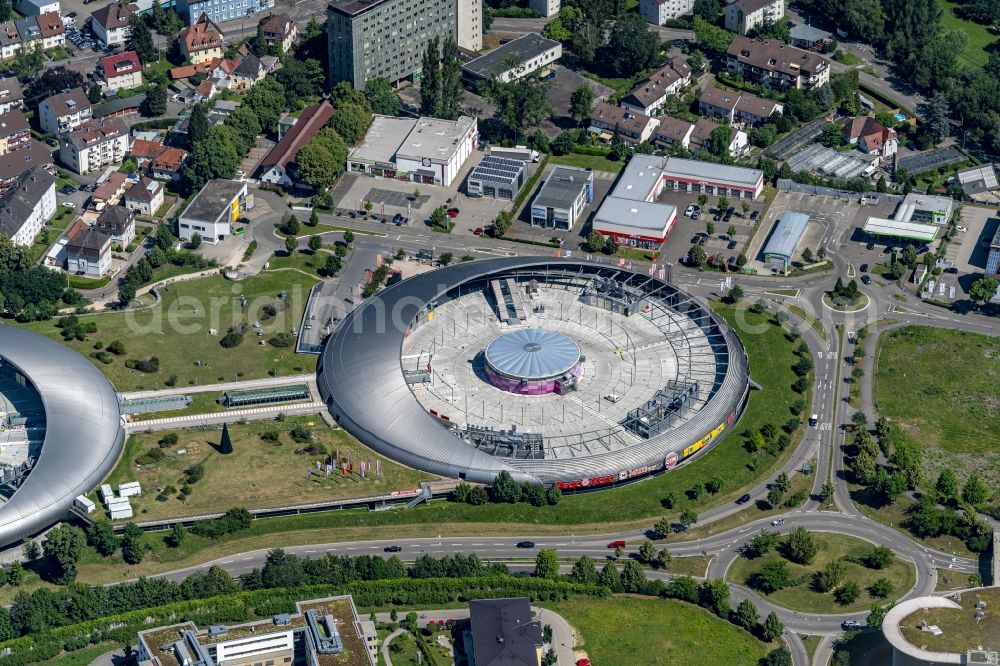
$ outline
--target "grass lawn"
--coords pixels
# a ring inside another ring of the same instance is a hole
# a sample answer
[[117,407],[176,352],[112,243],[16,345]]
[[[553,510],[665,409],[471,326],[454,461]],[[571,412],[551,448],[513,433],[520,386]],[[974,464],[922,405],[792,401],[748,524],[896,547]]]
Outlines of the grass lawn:
[[[90,315],[80,318],[97,324],[97,331],[84,340],[64,343],[89,358],[96,340],[107,344],[115,339],[123,341],[130,359],[159,358],[159,371],[147,374],[127,368],[123,359],[117,358],[109,365],[93,361],[120,391],[151,389],[163,386],[173,376],[178,387],[242,378],[248,379],[265,377],[271,372],[281,375],[313,371],[316,358],[296,356],[291,348],[278,349],[269,345],[260,346],[251,331],[239,346],[227,349],[219,344],[220,338],[233,325],[260,320],[266,338],[275,333],[298,328],[309,290],[316,280],[300,273],[283,271],[265,273],[237,283],[228,281],[218,275],[160,287],[161,303],[154,308],[135,312]],[[61,340],[54,320],[24,324],[28,330]],[[261,319],[264,305],[273,305],[279,312],[271,319]],[[247,297],[247,307],[241,306],[240,295]],[[164,276],[182,267],[170,266]],[[286,299],[278,300],[280,291],[287,291]],[[206,364],[195,366],[196,359]]]
[[165,216],[170,209],[174,203],[173,199],[166,201],[159,207],[155,213],[155,217],[161,218]]
[[549,158],[549,164],[562,165],[613,173],[618,173],[624,166],[624,162],[611,160],[601,156],[584,155],[575,153],[559,156],[553,156]]
[[[738,558],[729,569],[726,577],[731,583],[746,584],[747,576],[760,570],[766,564],[782,561],[786,563],[793,585],[766,596],[770,601],[789,609],[805,612],[826,614],[859,611],[870,608],[873,603],[884,603],[895,599],[909,591],[915,581],[915,572],[912,565],[896,557],[887,569],[875,570],[845,560],[847,571],[844,582],[855,581],[863,591],[853,604],[843,606],[837,603],[832,592],[821,593],[812,588],[812,574],[822,569],[827,563],[847,555],[862,555],[875,547],[865,541],[841,534],[814,532],[813,535],[820,549],[811,565],[800,565],[787,560],[774,550],[756,559]],[[893,592],[884,600],[871,597],[866,588],[879,578],[887,578],[893,584]]]
[[75,218],[75,210],[59,204],[53,216],[45,225],[34,241],[31,248],[32,256],[36,261],[41,258],[44,253],[50,246],[56,240]]
[[669,573],[677,575],[686,575],[694,577],[704,577],[711,557],[691,556],[689,557],[678,557],[672,558],[665,568]]
[[959,62],[967,66],[977,68],[983,66],[988,60],[989,52],[987,47],[997,40],[997,35],[993,33],[986,26],[959,18],[954,12],[960,3],[949,0],[937,0],[942,10],[942,24],[945,31],[955,30],[964,34],[967,38],[967,43],[965,47],[958,55]]
[[806,649],[808,657],[808,663],[812,663],[815,652],[818,647],[821,637],[814,635],[799,635]]
[[56,666],[88,666],[102,655],[115,649],[121,647],[120,643],[110,642],[104,642],[76,651],[63,654],[42,662],[38,662],[40,666],[45,666],[49,665]]
[[930,479],[935,479],[940,468],[951,466],[959,471],[960,484],[968,472],[977,469],[991,487],[995,487],[1000,481],[1000,402],[997,398],[997,372],[1000,361],[1000,338],[940,328],[910,326],[890,333],[884,338],[876,371],[875,396],[878,409],[890,422],[898,439],[912,443],[924,451]]
[[107,285],[111,279],[109,275],[101,278],[91,278],[69,274],[67,277],[68,286],[71,288],[85,290],[94,289],[98,289]]
[[669,664],[673,666],[715,664],[755,666],[772,646],[760,641],[749,633],[711,614],[707,610],[678,601],[636,597],[617,596],[607,599],[579,598],[558,602],[543,602],[539,604],[561,614],[577,631],[578,643],[575,648],[584,650],[594,664]]
[[[133,498],[133,508],[145,520],[210,513],[241,503],[248,508],[262,508],[351,497],[379,495],[394,490],[412,489],[434,476],[401,466],[373,453],[344,431],[330,428],[318,417],[299,417],[282,421],[259,421],[229,426],[234,452],[225,456],[216,450],[222,429],[161,431],[131,435],[117,466],[105,480],[115,487],[127,481],[140,481],[145,492],[140,498]],[[376,477],[372,472],[361,478],[358,464],[348,477],[338,473],[329,477],[316,475],[307,478],[307,468],[325,460],[324,449],[333,460],[339,450],[341,458],[382,460],[382,476]],[[151,449],[160,449],[158,443],[168,432],[178,435],[178,444],[162,449],[167,457],[156,463],[139,466],[133,461]],[[289,433],[296,424],[305,424],[313,434],[313,442],[323,447],[318,454],[309,454],[302,450],[305,445],[293,441]],[[185,485],[185,470],[200,464],[204,469],[204,478],[190,485],[191,492],[185,499],[180,492],[165,493],[169,497],[157,496],[164,487],[172,486],[178,490]],[[278,433],[278,443],[265,442],[260,436],[267,432]],[[185,455],[177,455],[176,450],[187,450]]]
[[268,271],[293,270],[301,271],[318,278],[318,270],[324,267],[327,258],[331,253],[322,250],[314,254],[310,251],[304,251],[299,250],[289,255],[284,251],[272,255],[268,262]]
[[858,65],[862,62],[861,58],[854,53],[838,50],[833,57],[834,60],[845,65],[852,66]]
[[783,303],[784,307],[801,319],[806,322],[823,341],[827,341],[827,332],[822,323],[798,305]]
[[623,246],[616,247],[616,255],[623,258],[635,261],[652,261],[655,251]]
[[[915,646],[926,646],[925,649],[936,652],[962,652],[982,646],[991,646],[995,649],[997,637],[1000,637],[1000,616],[995,610],[1000,603],[1000,589],[993,588],[974,593],[963,594],[960,600],[956,600],[962,609],[942,608],[920,610],[902,620],[899,626],[904,638]],[[979,600],[987,603],[985,617],[977,622],[974,618],[975,605]],[[936,625],[944,632],[938,636],[922,631],[919,627],[924,620],[931,625]]]

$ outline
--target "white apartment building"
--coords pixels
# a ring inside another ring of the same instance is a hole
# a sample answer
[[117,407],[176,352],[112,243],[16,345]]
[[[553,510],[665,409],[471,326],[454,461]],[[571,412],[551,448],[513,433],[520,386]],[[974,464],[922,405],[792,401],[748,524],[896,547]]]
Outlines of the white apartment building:
[[536,11],[546,18],[553,17],[559,13],[561,9],[561,0],[529,0],[529,8]]
[[640,12],[647,22],[657,25],[663,25],[666,21],[675,19],[694,10],[694,0],[640,0]]
[[725,14],[725,26],[728,30],[745,35],[752,30],[760,27],[768,22],[777,22],[783,19],[784,13],[784,0],[735,0],[726,7]]
[[55,178],[39,165],[24,174],[15,186],[8,189],[0,198],[0,235],[7,235],[15,245],[24,246],[31,245],[43,226],[54,214],[56,209]]
[[81,87],[52,96],[42,101],[38,108],[40,128],[47,133],[57,135],[72,131],[92,119],[92,105]]
[[62,137],[59,154],[60,160],[73,171],[79,174],[85,174],[110,165],[123,163],[129,150],[130,138],[128,130],[120,120],[111,118],[102,120],[92,120]]

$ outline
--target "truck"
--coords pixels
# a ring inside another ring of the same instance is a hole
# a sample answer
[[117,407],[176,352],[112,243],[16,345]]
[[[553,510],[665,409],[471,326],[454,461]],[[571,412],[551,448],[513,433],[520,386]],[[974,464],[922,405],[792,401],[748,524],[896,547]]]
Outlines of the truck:
[[518,145],[513,147],[506,147],[494,146],[490,148],[490,155],[528,162],[539,162],[540,156],[537,150],[531,149],[524,145]]

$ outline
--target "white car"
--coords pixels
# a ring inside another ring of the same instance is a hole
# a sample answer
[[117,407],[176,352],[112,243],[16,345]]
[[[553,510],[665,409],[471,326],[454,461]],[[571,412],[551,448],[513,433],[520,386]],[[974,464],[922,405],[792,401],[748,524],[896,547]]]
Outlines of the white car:
[[695,206],[693,204],[686,207],[684,215],[688,217],[692,215],[695,210]]
[[616,403],[620,400],[620,396],[618,394],[611,393],[603,395],[603,398],[608,401],[612,403]]
[[77,205],[73,202],[64,202],[62,205],[70,209],[75,209]]
[[959,225],[956,227],[959,232],[967,232],[968,230],[968,228],[964,226],[960,225]]

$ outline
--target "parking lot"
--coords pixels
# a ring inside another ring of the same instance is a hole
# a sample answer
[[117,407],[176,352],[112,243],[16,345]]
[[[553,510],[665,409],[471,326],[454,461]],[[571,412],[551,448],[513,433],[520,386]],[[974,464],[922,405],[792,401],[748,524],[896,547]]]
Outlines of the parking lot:
[[[659,203],[666,203],[677,207],[678,218],[660,252],[666,260],[679,261],[686,256],[698,233],[709,236],[702,245],[708,257],[721,254],[728,259],[731,255],[735,259],[746,247],[755,223],[751,216],[760,214],[764,204],[762,197],[756,201],[728,197],[728,206],[734,209],[729,221],[722,221],[726,211],[718,211],[719,197],[710,195],[706,204],[699,213],[697,221],[684,214],[689,205],[697,206],[698,192],[682,192],[665,189],[658,199]],[[744,201],[751,206],[744,217],[741,205]],[[713,234],[707,234],[707,223],[713,223],[715,227]],[[728,226],[734,226],[736,234],[730,236]]]
[[960,226],[965,227],[968,231],[958,233],[948,246],[945,257],[954,262],[959,274],[980,274],[984,273],[989,252],[989,244],[1000,226],[1000,217],[995,209],[966,205],[962,209]]

